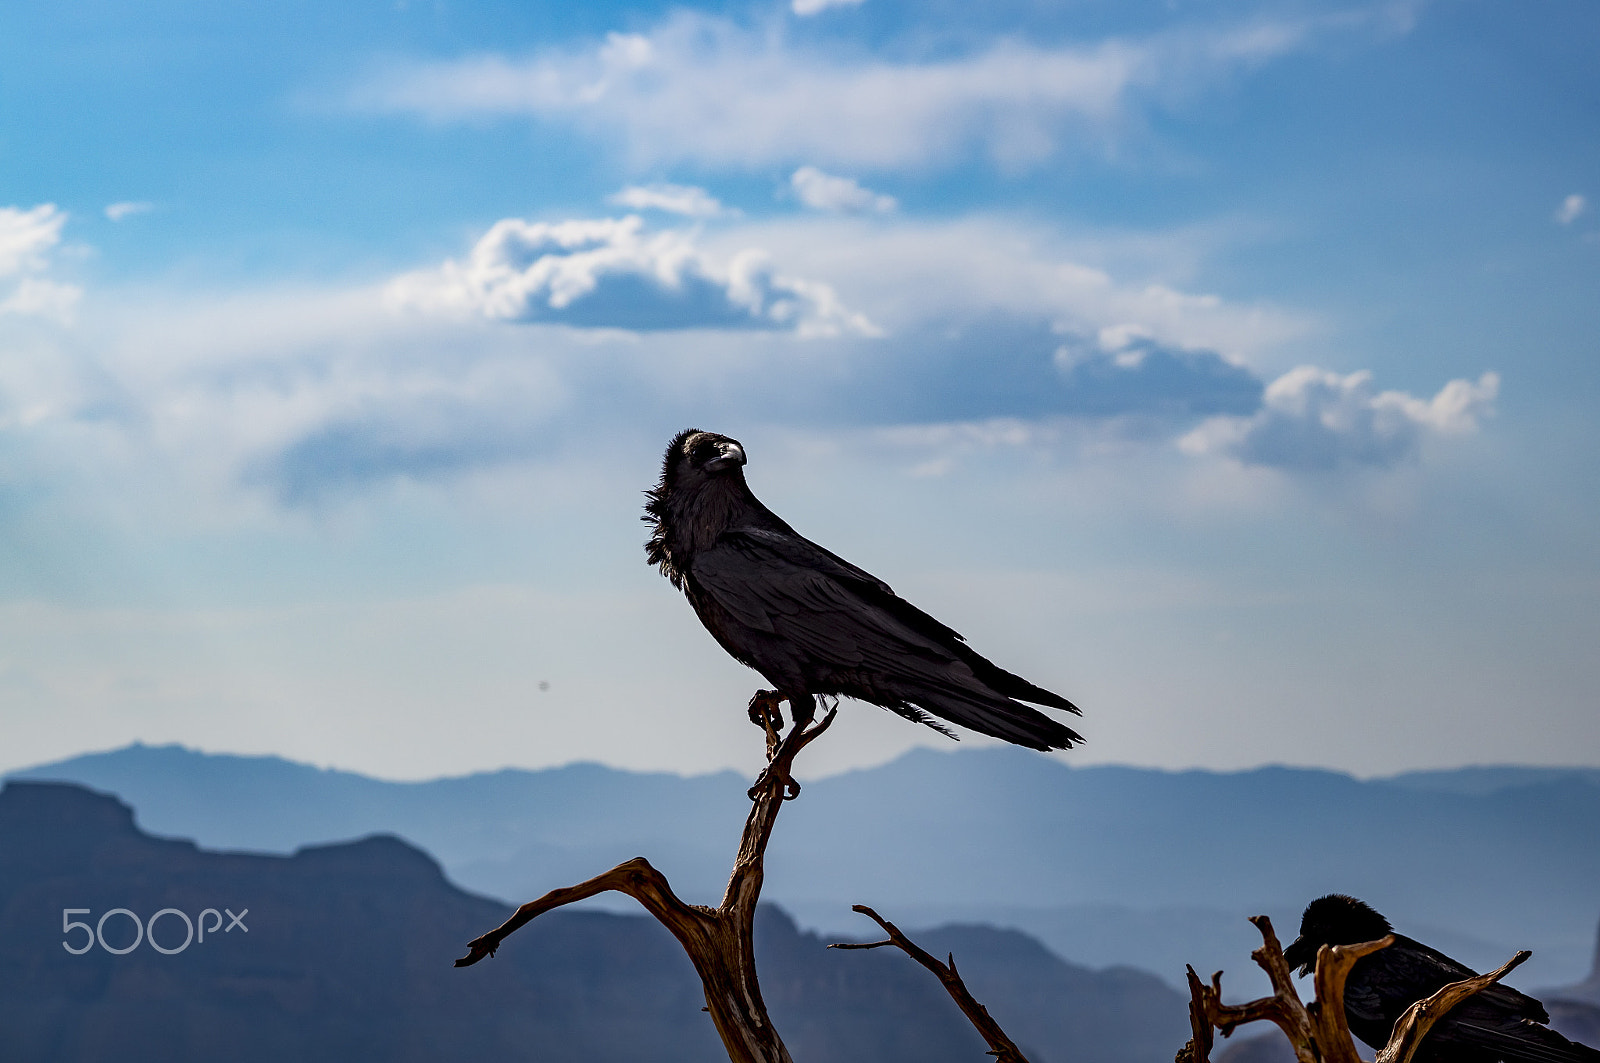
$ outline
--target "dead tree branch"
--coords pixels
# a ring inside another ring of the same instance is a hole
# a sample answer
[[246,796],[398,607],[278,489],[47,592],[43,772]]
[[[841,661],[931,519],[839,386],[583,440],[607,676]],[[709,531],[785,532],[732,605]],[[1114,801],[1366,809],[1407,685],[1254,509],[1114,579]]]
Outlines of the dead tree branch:
[[908,938],[892,923],[882,918],[870,906],[853,905],[852,910],[868,917],[878,924],[889,936],[887,940],[864,943],[834,943],[827,947],[838,949],[874,949],[888,946],[897,947],[937,976],[952,998],[990,1047],[989,1055],[995,1056],[999,1063],[1029,1063],[1026,1057],[981,1004],[975,1000],[967,989],[957,970],[953,954],[948,955],[948,964],[939,961]]
[[[1191,966],[1187,969],[1193,1037],[1177,1054],[1175,1063],[1209,1063],[1213,1027],[1228,1036],[1243,1023],[1269,1019],[1280,1027],[1293,1045],[1299,1063],[1361,1063],[1345,1016],[1344,987],[1351,970],[1359,959],[1394,944],[1393,934],[1367,943],[1319,948],[1313,980],[1317,999],[1303,1006],[1291,982],[1291,973],[1269,920],[1263,915],[1251,919],[1263,936],[1264,943],[1251,957],[1266,971],[1274,989],[1274,995],[1241,1005],[1226,1005],[1221,1002],[1220,971],[1213,974],[1210,985],[1203,984]],[[1446,985],[1431,997],[1413,1004],[1395,1025],[1392,1035],[1373,1063],[1410,1063],[1426,1034],[1452,1007],[1502,978],[1532,954],[1524,950],[1495,972]]]
[[1447,985],[1428,998],[1411,1005],[1396,1023],[1388,1043],[1377,1055],[1375,1063],[1409,1063],[1431,1027],[1462,1001],[1495,983],[1530,957],[1531,951],[1521,950],[1508,962],[1492,972]]
[[[1191,993],[1191,1016],[1197,1011],[1207,1025],[1215,1027],[1227,1038],[1239,1025],[1267,1019],[1279,1026],[1293,1045],[1299,1063],[1321,1063],[1321,1057],[1313,1045],[1312,1022],[1292,983],[1292,976],[1270,921],[1265,915],[1251,918],[1263,937],[1264,945],[1251,953],[1252,958],[1267,974],[1274,990],[1273,996],[1256,1000],[1243,1005],[1224,1005],[1221,1000],[1220,971],[1213,973],[1210,986],[1203,984],[1191,966],[1186,969]],[[1186,1048],[1193,1063],[1209,1063],[1210,1035],[1190,1041]]]
[[558,889],[522,906],[505,923],[469,943],[469,953],[454,964],[465,968],[495,953],[506,937],[541,914],[610,890],[632,896],[676,937],[693,963],[703,983],[708,1011],[732,1063],[792,1063],[789,1053],[773,1027],[760,994],[754,961],[753,919],[764,877],[764,853],[782,806],[795,755],[827,729],[837,714],[835,709],[814,726],[780,744],[775,741],[775,726],[770,715],[763,722],[767,731],[769,763],[755,796],[721,906],[713,908],[685,903],[674,894],[666,878],[640,856],[577,885]]
[[1350,971],[1359,959],[1393,945],[1395,938],[1390,934],[1380,939],[1354,945],[1332,946],[1324,945],[1319,948],[1313,978],[1316,999],[1308,1008],[1316,1033],[1315,1039],[1325,1063],[1362,1063],[1356,1051],[1345,1013],[1344,990]]

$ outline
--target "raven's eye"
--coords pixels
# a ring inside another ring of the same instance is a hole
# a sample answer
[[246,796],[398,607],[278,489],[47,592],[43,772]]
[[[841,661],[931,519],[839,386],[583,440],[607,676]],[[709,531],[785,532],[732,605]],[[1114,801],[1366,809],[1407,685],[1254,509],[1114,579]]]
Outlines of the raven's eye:
[[703,465],[707,462],[714,459],[720,453],[714,440],[706,439],[695,445],[690,452],[690,459],[692,464],[697,467]]

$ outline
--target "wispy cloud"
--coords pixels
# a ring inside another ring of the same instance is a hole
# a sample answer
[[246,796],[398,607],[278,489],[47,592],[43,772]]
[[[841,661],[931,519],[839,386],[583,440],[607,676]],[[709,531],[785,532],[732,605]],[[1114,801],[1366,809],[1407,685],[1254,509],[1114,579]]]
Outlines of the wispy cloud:
[[1171,98],[1296,49],[1322,22],[1261,21],[1220,29],[1188,29],[1140,39],[1109,39],[1081,45],[1042,47],[1011,38],[955,58],[894,61],[863,56],[843,57],[793,42],[779,29],[756,31],[700,14],[679,12],[648,33],[612,33],[599,46],[520,59],[496,55],[399,67],[360,86],[349,99],[356,108],[416,114],[440,121],[495,115],[527,115],[615,138],[637,162],[687,161],[745,167],[807,162],[835,166],[877,169],[947,163],[975,149],[1011,166],[1037,162],[1063,147],[1074,134],[1112,129],[1130,102]]
[[1565,197],[1555,213],[1554,217],[1557,223],[1563,225],[1570,225],[1587,211],[1588,203],[1583,195],[1574,193]]
[[791,0],[791,10],[795,15],[803,17],[812,16],[830,8],[841,7],[851,7],[860,5],[864,0]]
[[1267,386],[1261,410],[1249,418],[1216,418],[1183,438],[1182,449],[1193,454],[1221,454],[1243,463],[1296,471],[1322,471],[1355,466],[1384,467],[1415,458],[1426,436],[1455,435],[1473,432],[1491,411],[1501,383],[1497,373],[1484,373],[1476,383],[1462,379],[1449,381],[1432,399],[1421,399],[1400,391],[1377,391],[1368,370],[1344,375],[1304,365],[1285,374]]
[[27,210],[14,207],[0,207],[0,279],[26,273],[43,271],[48,265],[49,254],[59,242],[62,228],[68,217],[53,204],[43,204]]
[[119,222],[133,216],[150,212],[154,209],[154,204],[144,201],[122,201],[107,205],[104,209],[104,216],[112,222]]
[[504,321],[547,322],[584,327],[649,331],[691,329],[782,329],[809,336],[848,332],[870,335],[878,331],[866,318],[843,307],[829,284],[778,273],[765,252],[746,247],[719,263],[697,247],[693,233],[678,230],[646,231],[640,218],[632,215],[619,219],[575,220],[552,223],[507,219],[494,224],[463,261],[448,261],[439,269],[399,278],[390,289],[395,303],[429,311],[470,314]]
[[890,213],[899,205],[893,197],[876,193],[862,186],[854,179],[830,175],[812,166],[805,166],[791,174],[790,185],[802,204],[812,209],[833,212],[867,212]]
[[655,210],[695,218],[711,218],[731,212],[703,188],[670,184],[653,184],[646,186],[629,186],[610,197],[609,202],[630,210]]

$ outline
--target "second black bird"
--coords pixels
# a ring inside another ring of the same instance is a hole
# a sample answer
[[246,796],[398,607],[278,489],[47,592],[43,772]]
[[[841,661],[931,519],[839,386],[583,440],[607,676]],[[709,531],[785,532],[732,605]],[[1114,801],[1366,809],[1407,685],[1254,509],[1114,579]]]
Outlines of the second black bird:
[[[1546,1026],[1550,1018],[1540,1001],[1496,982],[1458,1004],[1435,1025],[1418,1048],[1415,1063],[1600,1063],[1600,1051],[1571,1041]],[[1446,985],[1476,976],[1473,970],[1421,942],[1396,933],[1393,945],[1357,960],[1345,985],[1345,1012],[1350,1031],[1374,1049],[1381,1049],[1389,1040],[1395,1023],[1413,1003],[1428,997]],[[1299,937],[1284,951],[1284,958],[1303,975],[1312,973],[1320,945],[1348,945],[1377,940],[1392,932],[1389,922],[1368,905],[1352,897],[1335,894],[1313,900],[1303,914]]]

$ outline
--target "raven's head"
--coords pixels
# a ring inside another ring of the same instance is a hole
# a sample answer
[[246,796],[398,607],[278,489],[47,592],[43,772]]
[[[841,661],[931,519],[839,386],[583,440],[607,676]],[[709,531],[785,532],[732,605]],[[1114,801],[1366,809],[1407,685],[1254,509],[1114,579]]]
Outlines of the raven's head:
[[1320,945],[1346,945],[1362,943],[1379,939],[1390,933],[1392,928],[1387,920],[1367,904],[1349,895],[1331,894],[1312,901],[1303,912],[1299,937],[1284,950],[1284,957],[1291,968],[1298,968],[1300,975],[1312,974]]
[[673,555],[677,533],[692,530],[675,527],[684,519],[686,509],[709,487],[721,483],[733,486],[742,496],[749,493],[743,485],[742,467],[747,459],[741,444],[728,436],[691,428],[678,433],[668,444],[658,485],[647,493],[645,521],[653,524],[653,533],[646,545],[648,562],[659,566],[675,585],[682,584],[681,562],[675,561]]

